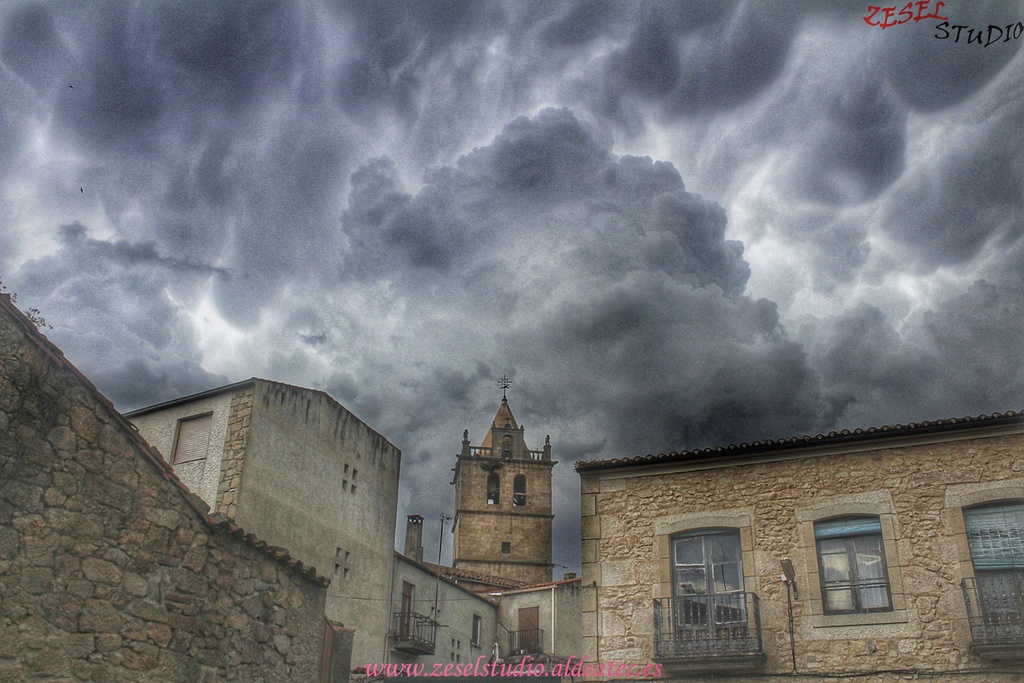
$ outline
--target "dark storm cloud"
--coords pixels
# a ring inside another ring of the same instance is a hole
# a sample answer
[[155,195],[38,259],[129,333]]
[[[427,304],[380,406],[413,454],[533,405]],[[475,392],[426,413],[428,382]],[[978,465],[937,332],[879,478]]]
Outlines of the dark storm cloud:
[[[912,31],[892,30],[883,33],[885,39],[883,72],[903,99],[917,110],[932,111],[954,106],[980,91],[1012,59],[1020,47],[1020,41],[996,41],[986,48],[967,43],[968,33],[964,28],[960,42],[955,42],[956,30],[949,27],[960,25],[976,30],[986,30],[990,24],[1001,27],[1021,21],[1021,4],[1013,0],[987,0],[976,2],[948,2],[942,11],[948,19],[949,38],[940,39],[935,36],[947,35],[947,31],[936,28],[941,22],[934,20],[924,21]],[[904,29],[910,25],[903,25],[893,29]]]
[[763,3],[709,4],[697,3],[652,4],[650,14],[636,28],[627,47],[613,60],[606,88],[610,91],[633,91],[659,105],[665,114],[671,116],[704,114],[734,107],[752,98],[776,79],[785,63],[790,41],[799,21],[781,7]]
[[[430,297],[459,299],[478,327],[466,336],[478,349],[495,348],[495,356],[545,379],[534,393],[560,394],[562,387],[576,387],[575,408],[608,429],[618,449],[680,448],[721,438],[751,438],[766,427],[780,434],[803,425],[820,423],[832,411],[796,343],[785,338],[773,303],[751,300],[742,294],[749,274],[740,243],[725,239],[726,217],[721,207],[685,191],[681,177],[670,165],[640,158],[615,156],[566,110],[546,110],[533,119],[516,119],[490,144],[460,159],[455,167],[435,170],[415,197],[400,190],[391,163],[379,159],[353,174],[351,202],[342,224],[353,244],[344,266],[359,269],[361,276],[387,278],[399,284],[408,306],[430,312],[439,302],[425,302],[407,268],[430,267],[444,270],[447,284],[434,283]],[[460,277],[475,261],[515,257],[518,267],[491,270],[482,282]],[[463,377],[459,368],[485,359],[475,354],[434,368],[439,377]],[[496,306],[495,289],[507,294],[506,304]],[[565,232],[569,225],[588,225],[586,232]],[[593,442],[593,435],[579,435],[584,442]]]
[[167,295],[176,279],[204,279],[223,273],[205,264],[185,262],[159,255],[152,244],[132,244],[122,240],[110,242],[90,238],[81,223],[61,227],[61,249],[50,255],[24,264],[16,274],[22,298],[60,322],[48,334],[78,366],[88,368],[90,378],[120,407],[126,409],[202,390],[226,381],[225,376],[203,371],[197,345],[198,333],[184,311]]
[[840,425],[847,427],[888,424],[956,416],[985,414],[1020,408],[1024,394],[1024,373],[1018,360],[1024,351],[1021,322],[1024,318],[1024,290],[1017,286],[997,286],[980,279],[964,292],[945,299],[900,331],[877,308],[862,304],[835,317],[811,323],[801,331],[814,364],[833,391],[849,403]]
[[146,266],[158,267],[186,273],[226,276],[230,271],[203,263],[159,255],[155,243],[149,242],[134,244],[122,239],[111,242],[92,239],[87,236],[87,229],[80,222],[60,227],[60,236],[66,250],[77,252],[80,258],[92,260],[99,264],[110,264],[123,267]]
[[476,2],[471,0],[428,0],[414,3],[398,2],[353,2],[344,4],[342,11],[353,23],[352,39],[356,42],[351,57],[337,74],[336,98],[339,104],[347,113],[361,118],[377,116],[382,107],[408,120],[414,119],[423,105],[421,98],[427,68],[438,55],[457,51],[460,44],[478,37],[477,32],[494,34],[505,24],[502,6],[497,3]]
[[783,170],[791,185],[792,194],[802,199],[837,205],[862,202],[876,197],[900,176],[904,169],[907,112],[905,107],[897,102],[889,88],[870,73],[847,77],[842,84],[817,98],[818,114],[802,126],[796,144],[801,148],[791,167]]
[[[326,389],[407,452],[402,505],[428,516],[451,509],[441,483],[467,429],[478,444],[500,400],[496,377],[511,375],[510,401],[534,449],[551,433],[555,454],[557,547],[578,548],[575,460],[646,452],[1019,407],[1021,314],[1024,93],[1018,41],[986,47],[933,39],[934,21],[879,30],[863,22],[864,2],[435,2],[245,3],[172,2],[22,3],[0,5],[0,262],[9,285],[56,326],[50,336],[124,409],[192,392],[253,374]],[[954,21],[984,27],[1023,19],[1019,2],[947,2]],[[208,336],[230,323],[231,345]],[[793,310],[817,314],[796,325]]]
[[937,162],[905,178],[895,189],[886,205],[881,227],[897,238],[915,245],[917,266],[926,271],[944,265],[968,262],[992,239],[1004,239],[1004,246],[1020,239],[1024,226],[1024,158],[1018,152],[1024,140],[1024,99],[996,96],[995,102],[979,104],[971,110],[975,121],[963,124],[955,133],[938,140]]

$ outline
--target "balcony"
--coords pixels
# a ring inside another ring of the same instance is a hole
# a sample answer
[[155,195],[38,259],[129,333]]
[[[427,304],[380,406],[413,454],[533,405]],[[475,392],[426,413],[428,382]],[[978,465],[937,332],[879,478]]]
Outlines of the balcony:
[[1024,660],[1024,571],[1019,570],[978,571],[978,577],[963,579],[962,586],[972,638],[971,653],[980,657],[992,660]]
[[734,672],[755,670],[765,665],[766,657],[762,650],[762,637],[758,596],[753,593],[739,592],[719,595],[690,595],[667,599],[654,599],[654,658],[669,668],[691,672]]
[[[511,459],[511,454],[506,454],[497,448],[483,447],[470,447],[469,454],[474,457],[481,457],[485,458],[496,457],[501,457],[504,459]],[[524,450],[521,459],[540,461],[550,460],[550,456],[543,450]]]
[[393,617],[393,624],[392,629],[396,643],[394,649],[407,653],[417,655],[433,655],[435,651],[436,634],[438,625],[436,621],[418,613],[406,612],[394,612]]
[[538,654],[543,653],[543,629],[536,628],[516,631],[510,631],[508,634],[508,650],[509,656],[517,656]]

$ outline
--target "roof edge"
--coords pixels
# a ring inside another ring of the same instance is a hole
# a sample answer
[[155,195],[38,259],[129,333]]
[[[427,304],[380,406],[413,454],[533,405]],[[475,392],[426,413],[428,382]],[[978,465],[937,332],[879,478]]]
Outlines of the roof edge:
[[1002,413],[945,419],[830,432],[825,434],[760,441],[676,452],[613,459],[575,462],[575,470],[580,473],[617,469],[679,464],[701,463],[713,460],[727,461],[735,459],[769,457],[823,447],[854,445],[874,442],[896,444],[922,436],[1016,426],[1024,430],[1024,411],[1011,411]]
[[217,387],[193,394],[191,394],[123,413],[124,417],[130,418],[156,411],[217,395],[222,393],[226,393],[254,383],[257,378],[253,377],[248,379]]

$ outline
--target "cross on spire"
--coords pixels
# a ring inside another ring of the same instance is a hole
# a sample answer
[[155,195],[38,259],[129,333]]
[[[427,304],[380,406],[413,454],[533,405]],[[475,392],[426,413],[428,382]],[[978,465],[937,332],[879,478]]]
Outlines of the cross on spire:
[[511,382],[508,377],[504,375],[498,382],[499,386],[503,391],[503,401],[507,401],[506,393],[509,386]]

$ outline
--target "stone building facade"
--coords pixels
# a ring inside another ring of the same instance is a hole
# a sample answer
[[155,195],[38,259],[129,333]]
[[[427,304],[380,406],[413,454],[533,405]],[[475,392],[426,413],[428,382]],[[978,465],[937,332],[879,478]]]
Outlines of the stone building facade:
[[70,362],[11,303],[9,296],[0,295],[0,681],[270,681],[341,681],[336,668],[347,669],[346,634],[330,626],[323,616],[328,581],[278,547],[269,546],[222,516],[210,514],[206,504],[188,491],[161,457]]
[[550,437],[546,438],[543,450],[530,450],[525,441],[525,428],[519,426],[509,407],[507,399],[503,398],[492,424],[480,446],[471,446],[467,431],[454,469],[455,501],[453,567],[532,584],[550,582],[552,577],[552,469],[556,462],[551,460]]
[[718,676],[828,680],[841,676],[876,681],[903,680],[1021,681],[1024,666],[1024,415],[1013,412],[660,455],[576,463],[582,484],[583,653],[593,661],[659,665],[647,673],[666,679]]
[[325,392],[255,378],[127,413],[142,435],[165,455],[179,477],[214,509],[271,543],[288,547],[294,556],[332,578],[326,605],[326,617],[354,631],[352,662],[382,661],[386,651],[390,616],[388,611],[401,459],[402,452]]

